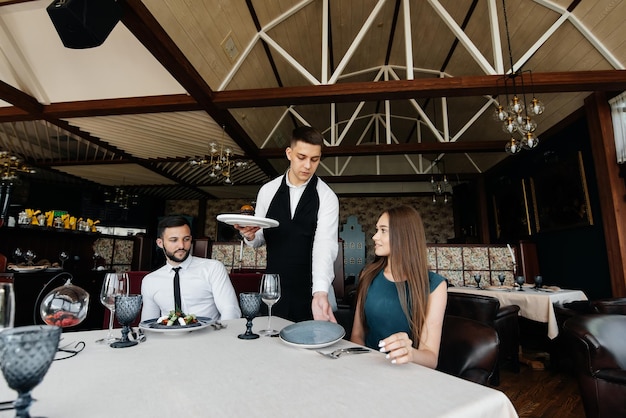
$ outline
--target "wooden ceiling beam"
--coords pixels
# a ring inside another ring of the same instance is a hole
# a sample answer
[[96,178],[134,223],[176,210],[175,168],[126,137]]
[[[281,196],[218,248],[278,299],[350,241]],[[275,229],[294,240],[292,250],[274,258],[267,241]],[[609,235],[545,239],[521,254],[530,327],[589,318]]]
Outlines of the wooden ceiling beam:
[[[397,100],[417,98],[484,96],[496,96],[505,92],[504,76],[466,76],[446,78],[425,78],[410,80],[395,80],[380,82],[339,83],[330,85],[303,86],[223,91],[213,93],[213,105],[224,109],[237,108],[283,106],[303,104],[316,104],[387,100]],[[532,74],[532,84],[530,73],[524,73],[515,77],[517,86],[523,84],[534,93],[558,93],[588,91],[621,91],[626,89],[626,70],[602,70],[592,71],[537,73]],[[511,79],[508,78],[507,90],[512,91]]]
[[[488,141],[464,142],[429,143],[387,144],[347,146],[325,147],[323,150],[323,157],[371,156],[376,155],[430,154],[441,153],[482,153],[504,152],[504,142]],[[258,155],[264,158],[284,158],[285,154],[284,148],[273,148],[271,149],[261,149]]]

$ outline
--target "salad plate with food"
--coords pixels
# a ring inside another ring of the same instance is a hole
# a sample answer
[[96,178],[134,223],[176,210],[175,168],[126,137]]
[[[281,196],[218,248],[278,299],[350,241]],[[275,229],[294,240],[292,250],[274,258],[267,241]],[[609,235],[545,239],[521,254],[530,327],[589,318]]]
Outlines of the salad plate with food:
[[171,312],[167,315],[157,318],[150,319],[140,322],[139,327],[144,330],[148,331],[166,333],[177,333],[194,331],[203,329],[215,322],[212,318],[206,317],[198,317],[193,314],[186,314],[182,312],[169,311]]

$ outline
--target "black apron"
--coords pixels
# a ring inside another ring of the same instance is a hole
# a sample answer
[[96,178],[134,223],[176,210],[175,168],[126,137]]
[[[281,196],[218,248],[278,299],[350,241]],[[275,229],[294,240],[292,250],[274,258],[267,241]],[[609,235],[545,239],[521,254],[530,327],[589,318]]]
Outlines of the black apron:
[[293,219],[291,217],[290,192],[286,182],[287,173],[283,178],[281,184],[269,206],[266,217],[280,221],[278,227],[263,229],[267,250],[267,273],[280,273],[281,283],[281,298],[272,309],[272,313],[295,322],[312,319],[311,305],[312,301],[312,255],[313,245],[317,224],[317,219],[320,202],[316,187],[318,179],[314,174],[306,187],[295,211]]

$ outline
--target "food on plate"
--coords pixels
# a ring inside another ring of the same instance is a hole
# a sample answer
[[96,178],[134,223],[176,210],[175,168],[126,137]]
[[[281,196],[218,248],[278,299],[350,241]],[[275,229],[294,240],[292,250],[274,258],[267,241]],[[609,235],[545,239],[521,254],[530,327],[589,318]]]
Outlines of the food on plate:
[[249,215],[253,216],[255,212],[255,210],[253,206],[247,204],[240,207],[240,214],[245,215]]
[[172,326],[176,325],[183,326],[190,325],[198,322],[196,315],[192,314],[185,314],[181,312],[175,311],[170,311],[169,315],[163,316],[157,319],[156,323],[161,325]]

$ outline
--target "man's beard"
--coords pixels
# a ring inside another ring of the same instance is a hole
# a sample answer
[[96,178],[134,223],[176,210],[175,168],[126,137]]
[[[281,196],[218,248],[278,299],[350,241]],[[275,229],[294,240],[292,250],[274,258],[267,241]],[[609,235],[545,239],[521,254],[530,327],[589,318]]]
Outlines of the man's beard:
[[[165,257],[174,262],[180,263],[186,260],[190,254],[190,250],[183,250],[185,253],[183,257],[181,258],[175,256],[174,253],[168,252],[168,251],[164,249],[164,251]],[[181,251],[181,250],[177,250],[177,251]]]

